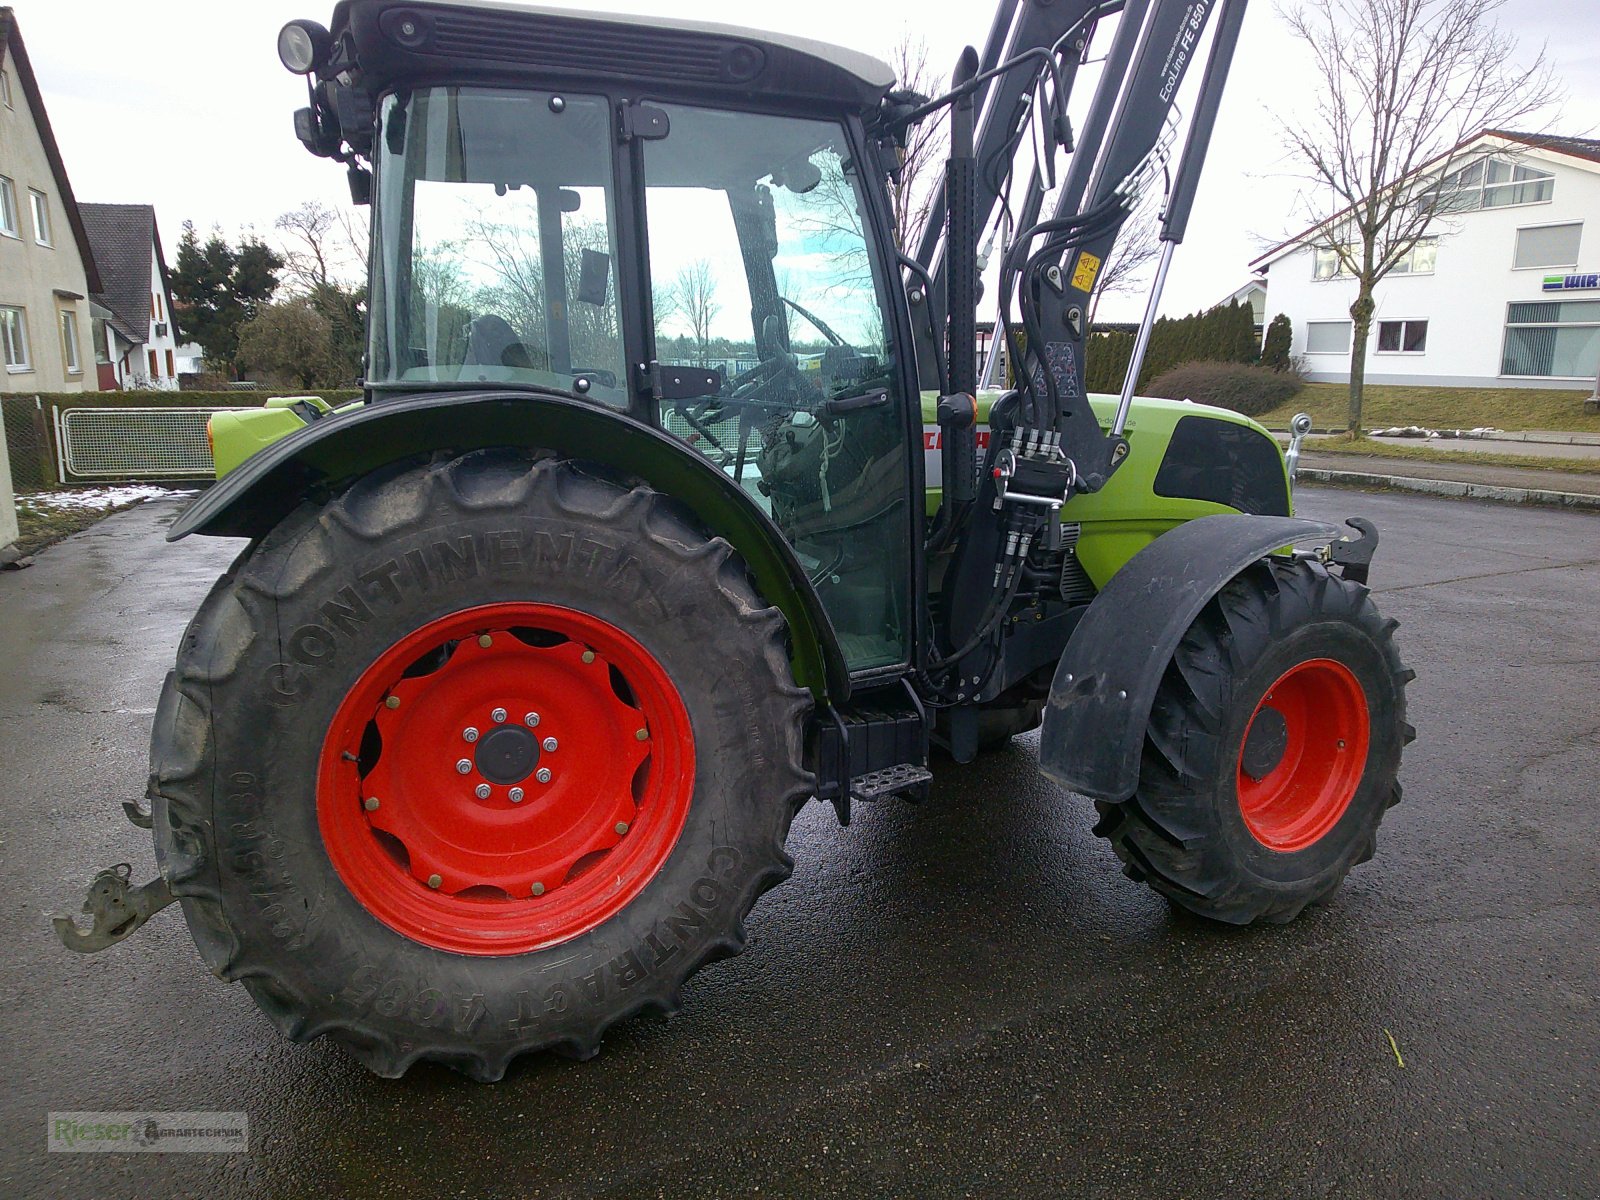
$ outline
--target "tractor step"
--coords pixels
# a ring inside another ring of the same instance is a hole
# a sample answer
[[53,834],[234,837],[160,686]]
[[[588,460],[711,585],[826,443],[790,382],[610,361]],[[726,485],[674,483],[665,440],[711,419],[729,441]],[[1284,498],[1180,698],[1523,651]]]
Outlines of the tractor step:
[[927,768],[910,763],[902,763],[893,766],[869,772],[851,780],[849,789],[852,797],[861,802],[875,801],[884,797],[898,794],[931,781],[933,776]]

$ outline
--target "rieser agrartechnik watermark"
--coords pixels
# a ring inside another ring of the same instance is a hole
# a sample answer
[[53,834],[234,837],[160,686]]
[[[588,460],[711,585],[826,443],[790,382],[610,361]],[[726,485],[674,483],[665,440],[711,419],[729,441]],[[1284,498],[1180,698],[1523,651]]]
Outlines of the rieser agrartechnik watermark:
[[118,1112],[48,1112],[47,1145],[48,1152],[129,1153],[239,1153],[248,1151],[248,1118],[245,1112],[174,1112],[126,1111]]

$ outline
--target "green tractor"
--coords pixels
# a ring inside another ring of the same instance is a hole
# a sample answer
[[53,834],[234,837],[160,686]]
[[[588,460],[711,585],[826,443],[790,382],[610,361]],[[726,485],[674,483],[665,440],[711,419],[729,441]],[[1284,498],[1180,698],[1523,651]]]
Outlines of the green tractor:
[[[1377,533],[1293,518],[1290,471],[1274,438],[1240,414],[1132,395],[1172,248],[1181,238],[1244,9],[1243,0],[1003,0],[984,52],[965,51],[947,96],[911,95],[873,58],[803,39],[717,26],[433,0],[343,0],[329,28],[297,20],[280,35],[279,55],[310,87],[295,129],[309,150],[345,165],[356,202],[372,204],[368,353],[363,398],[339,410],[305,399],[213,419],[218,480],[170,531],[250,539],[188,626],[155,719],[148,798],[160,878],[140,888],[102,872],[87,904],[95,929],[60,931],[79,950],[113,944],[175,898],[209,969],[244,986],[286,1037],[331,1036],[380,1075],[433,1059],[493,1081],[517,1054],[548,1048],[584,1059],[618,1020],[678,1009],[683,983],[705,963],[740,951],[751,905],[792,870],[784,839],[797,809],[816,797],[847,823],[854,805],[926,793],[932,747],[957,765],[1036,727],[1042,772],[1090,800],[1127,873],[1187,910],[1230,924],[1288,921],[1371,855],[1380,818],[1397,797],[1408,673],[1364,585]],[[1140,194],[1165,176],[1162,262],[1121,394],[1086,394],[1086,317],[1103,262]],[[886,186],[917,123],[947,107],[951,148],[935,217],[917,248],[898,248]],[[1171,106],[1216,17],[1184,147],[1172,154]],[[1086,114],[1068,114],[1072,83],[1091,51],[1104,65]],[[980,362],[976,306],[986,289],[996,302],[995,344]],[[1001,246],[984,289],[981,240]]]

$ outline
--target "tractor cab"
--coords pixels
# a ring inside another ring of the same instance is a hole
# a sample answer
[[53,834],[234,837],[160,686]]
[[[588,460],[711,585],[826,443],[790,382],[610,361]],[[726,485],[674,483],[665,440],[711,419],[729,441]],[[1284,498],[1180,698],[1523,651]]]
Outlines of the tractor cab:
[[[778,526],[829,614],[852,672],[892,668],[910,661],[913,463],[915,371],[903,354],[882,181],[858,111],[875,104],[892,79],[887,67],[850,52],[703,26],[649,26],[552,13],[360,0],[340,7],[343,29],[307,128],[358,105],[344,96],[355,89],[376,108],[370,152],[373,219],[368,385],[379,398],[450,389],[520,388],[564,393],[634,416],[689,444],[735,481]],[[559,52],[571,44],[606,47],[617,59],[602,64]],[[764,89],[767,77],[786,81],[778,95]]]

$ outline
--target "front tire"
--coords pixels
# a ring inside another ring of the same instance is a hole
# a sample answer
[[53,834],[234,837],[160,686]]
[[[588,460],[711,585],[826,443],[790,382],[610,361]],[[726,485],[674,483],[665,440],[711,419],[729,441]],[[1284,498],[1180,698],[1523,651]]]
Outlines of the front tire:
[[298,1041],[329,1034],[379,1075],[400,1076],[416,1060],[440,1060],[483,1080],[499,1079],[514,1056],[545,1047],[588,1058],[609,1026],[635,1012],[675,1012],[682,983],[703,964],[743,948],[745,916],[758,896],[791,872],[783,844],[793,814],[813,790],[800,755],[807,696],[791,681],[781,614],[762,603],[738,557],[647,486],[625,487],[565,460],[494,450],[366,478],[321,508],[306,506],[251,550],[217,586],[189,627],[156,717],[151,786],[158,857],[208,966],[223,979],[240,979],[282,1033]]
[[1392,636],[1397,623],[1380,617],[1365,586],[1333,576],[1318,562],[1273,560],[1257,564],[1232,581],[1208,604],[1183,638],[1158,690],[1146,735],[1138,791],[1125,803],[1097,803],[1101,819],[1095,831],[1110,840],[1131,878],[1144,881],[1179,907],[1225,923],[1284,922],[1333,893],[1353,866],[1371,857],[1382,815],[1402,796],[1397,774],[1403,745],[1413,736],[1405,720],[1404,686],[1414,674],[1402,665]]

